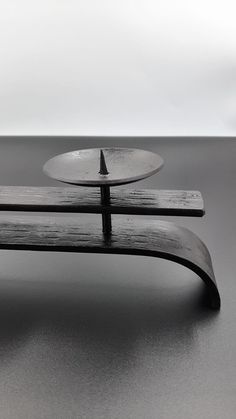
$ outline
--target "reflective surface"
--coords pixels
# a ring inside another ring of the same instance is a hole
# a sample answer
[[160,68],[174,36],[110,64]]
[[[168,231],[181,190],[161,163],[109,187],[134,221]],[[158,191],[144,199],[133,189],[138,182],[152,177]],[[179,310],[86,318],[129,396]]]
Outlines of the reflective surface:
[[[59,185],[43,174],[41,169],[44,162],[54,155],[73,149],[116,146],[144,148],[161,154],[165,160],[165,167],[159,174],[139,182],[139,188],[182,189],[200,189],[205,201],[206,215],[201,219],[168,217],[168,219],[191,229],[206,243],[210,251],[222,300],[222,307],[219,314],[211,312],[205,304],[205,288],[196,276],[188,270],[170,262],[132,256],[58,254],[0,251],[0,417],[6,419],[44,418],[73,419],[200,419],[235,419],[236,404],[235,400],[236,372],[235,348],[236,344],[236,320],[235,299],[236,291],[235,268],[236,237],[235,230],[235,214],[236,144],[235,140],[189,139],[115,139],[111,140],[91,138],[11,139],[0,140],[0,175],[2,185]],[[86,219],[87,215],[69,215]]]
[[163,165],[163,160],[159,155],[145,150],[125,148],[111,147],[102,149],[108,171],[106,175],[100,174],[100,156],[101,150],[100,148],[77,150],[66,153],[56,156],[45,163],[43,170],[48,176],[66,183],[81,185],[92,186],[108,185],[112,186],[125,184],[137,181],[150,176],[159,171]]

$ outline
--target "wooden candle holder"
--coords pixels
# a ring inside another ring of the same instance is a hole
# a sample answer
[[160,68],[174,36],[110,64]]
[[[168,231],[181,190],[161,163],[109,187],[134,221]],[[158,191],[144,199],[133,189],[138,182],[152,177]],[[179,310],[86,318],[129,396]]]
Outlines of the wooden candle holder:
[[[153,215],[202,217],[204,213],[203,199],[200,192],[196,191],[160,190],[136,190],[124,188],[112,188],[107,197],[107,192],[98,188],[52,187],[0,186],[0,211],[48,212],[48,216],[29,215],[2,215],[0,219],[0,249],[7,249],[43,251],[107,253],[150,256],[166,259],[184,265],[197,274],[207,286],[211,308],[220,309],[220,298],[213,270],[210,254],[204,243],[192,232],[184,227],[180,227],[170,222],[157,220],[128,218],[123,215]],[[89,221],[85,222],[78,217],[54,217],[52,212],[69,213],[98,213],[103,215],[103,230],[99,222]]]

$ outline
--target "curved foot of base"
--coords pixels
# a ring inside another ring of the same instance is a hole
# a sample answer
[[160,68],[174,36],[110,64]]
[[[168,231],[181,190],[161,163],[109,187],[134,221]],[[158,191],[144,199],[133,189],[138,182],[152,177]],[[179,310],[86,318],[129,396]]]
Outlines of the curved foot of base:
[[147,220],[140,222],[136,221],[124,223],[114,229],[108,249],[113,250],[116,254],[120,249],[120,253],[137,254],[157,257],[172,261],[187,267],[198,275],[204,282],[207,288],[209,297],[209,304],[212,309],[220,309],[221,301],[214,273],[210,254],[206,246],[197,235],[186,228],[178,226],[171,222]]
[[165,221],[131,219],[120,216],[114,216],[112,234],[104,238],[100,225],[100,219],[93,223],[90,218],[61,216],[56,217],[50,216],[45,217],[31,216],[12,216],[6,218],[1,216],[0,225],[0,248],[10,249],[52,251],[104,253],[139,255],[158,257],[176,262],[187,267],[199,275],[206,285],[209,293],[211,308],[220,309],[220,298],[213,270],[210,254],[204,243],[193,233],[187,229]]

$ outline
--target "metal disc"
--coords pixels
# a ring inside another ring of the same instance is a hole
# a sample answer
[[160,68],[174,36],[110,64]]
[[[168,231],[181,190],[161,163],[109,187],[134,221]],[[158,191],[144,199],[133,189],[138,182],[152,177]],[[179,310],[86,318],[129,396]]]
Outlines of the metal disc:
[[[159,171],[163,165],[163,159],[157,154],[145,150],[125,148],[95,148],[91,149],[86,149],[69,152],[56,156],[46,162],[43,168],[44,173],[54,179],[71,184],[89,186],[99,186],[106,185],[113,186],[125,184],[137,181],[150,176]],[[101,150],[102,150],[108,172],[108,174],[104,175],[99,173],[100,167],[100,160]]]

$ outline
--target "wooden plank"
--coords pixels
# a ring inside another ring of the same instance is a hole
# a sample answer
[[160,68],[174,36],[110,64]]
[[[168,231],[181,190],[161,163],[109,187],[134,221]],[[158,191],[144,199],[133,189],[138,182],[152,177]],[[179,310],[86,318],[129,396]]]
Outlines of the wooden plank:
[[220,304],[220,298],[215,279],[209,252],[201,240],[193,233],[187,229],[165,221],[145,219],[141,222],[134,217],[113,216],[113,229],[109,238],[103,237],[100,220],[91,220],[91,216],[76,217],[59,215],[25,216],[0,216],[0,248],[7,249],[76,252],[108,253],[138,255],[160,257],[184,265],[199,275],[208,287],[212,307],[219,308]]
[[[43,187],[21,186],[0,186],[0,211],[8,211],[68,212],[101,213],[100,194],[99,188],[67,187]],[[179,216],[193,216],[200,217],[204,215],[204,206],[202,197],[200,191],[166,190],[138,190],[118,187],[111,189],[111,200],[110,206],[105,207],[106,210],[116,214],[164,215]]]

